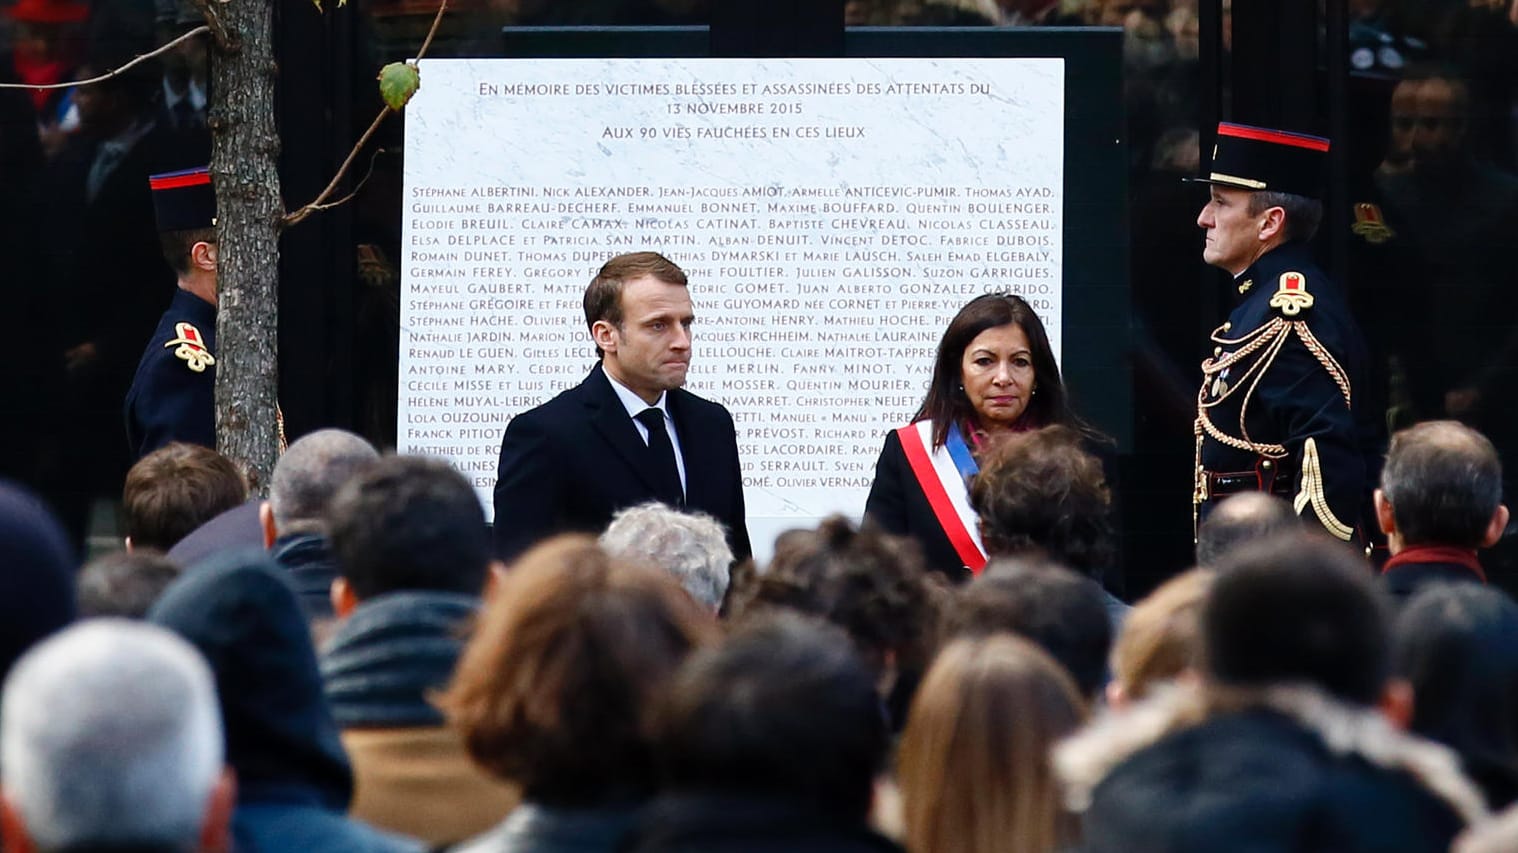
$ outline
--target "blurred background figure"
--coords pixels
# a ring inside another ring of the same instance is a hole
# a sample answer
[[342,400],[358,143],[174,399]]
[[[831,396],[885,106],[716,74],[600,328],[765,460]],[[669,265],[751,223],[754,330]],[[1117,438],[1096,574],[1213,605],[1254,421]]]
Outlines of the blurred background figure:
[[232,850],[229,825],[235,799],[236,783],[224,763],[222,727],[211,672],[192,647],[168,631],[139,623],[112,620],[89,622],[66,630],[27,653],[6,680],[0,726],[0,759],[5,769],[0,830],[7,851],[120,850],[222,852]]
[[227,762],[237,774],[238,794],[232,825],[235,849],[267,851],[351,850],[372,853],[420,853],[421,843],[380,832],[347,816],[354,781],[337,726],[324,696],[315,650],[296,596],[268,556],[257,550],[219,555],[181,576],[148,612],[149,622],[171,629],[196,647],[211,666],[225,727]]
[[1234,548],[1279,534],[1302,530],[1301,520],[1285,500],[1277,496],[1261,492],[1247,492],[1233,495],[1223,500],[1197,528],[1196,561],[1199,566],[1213,566]]
[[144,550],[133,552],[120,551],[104,554],[92,560],[81,569],[78,576],[78,610],[80,618],[117,617],[127,619],[143,619],[161,594],[180,575],[180,567],[156,551]]
[[609,853],[623,849],[640,807],[655,789],[655,748],[645,721],[686,654],[716,638],[716,622],[666,572],[613,560],[587,536],[561,536],[528,550],[513,566],[491,598],[440,702],[474,760],[497,778],[520,789],[522,801],[501,824],[456,849],[464,853],[508,853],[559,849]]
[[904,723],[916,686],[937,648],[939,615],[947,594],[923,568],[913,542],[888,535],[869,525],[858,531],[845,519],[834,516],[814,530],[789,531],[777,541],[775,555],[765,572],[755,578],[752,588],[737,591],[733,618],[740,622],[766,612],[790,610],[817,617],[844,629],[864,663],[872,670],[895,731]]
[[1414,698],[1411,731],[1447,745],[1458,753],[1464,771],[1480,786],[1491,810],[1501,810],[1518,801],[1518,605],[1498,590],[1467,584],[1435,584],[1414,595],[1396,621],[1393,663],[1395,674],[1411,683]]
[[646,811],[630,849],[643,853],[704,853],[784,851],[795,853],[887,853],[901,849],[867,828],[876,775],[884,766],[890,738],[870,670],[856,657],[849,640],[840,630],[795,614],[780,613],[742,627],[720,645],[694,655],[673,679],[653,718],[655,753],[661,769],[661,792]]
[[925,677],[898,749],[897,772],[904,813],[905,842],[910,850],[938,853],[993,853],[1010,850],[1045,853],[1068,849],[1078,840],[1078,821],[1064,809],[1048,755],[1056,742],[1075,731],[1085,717],[1086,703],[1065,671],[1038,647],[1017,637],[996,635],[980,640],[957,640],[944,648]]
[[1156,689],[1179,680],[1195,680],[1201,677],[1202,647],[1200,618],[1201,610],[1215,577],[1213,570],[1197,568],[1172,578],[1134,606],[1125,621],[1113,646],[1111,657],[1112,680],[1107,686],[1106,697],[1111,707],[1122,707],[1151,695]]

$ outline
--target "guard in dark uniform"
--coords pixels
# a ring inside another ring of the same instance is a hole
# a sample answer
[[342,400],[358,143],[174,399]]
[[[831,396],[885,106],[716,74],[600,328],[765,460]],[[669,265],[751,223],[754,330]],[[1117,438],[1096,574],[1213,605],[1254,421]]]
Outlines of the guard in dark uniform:
[[1213,332],[1214,353],[1204,362],[1196,423],[1196,517],[1199,522],[1219,499],[1241,491],[1267,491],[1288,499],[1300,516],[1344,541],[1356,540],[1368,479],[1353,408],[1366,360],[1365,346],[1342,293],[1315,264],[1307,245],[1323,215],[1319,196],[1328,139],[1227,123],[1220,124],[1210,172],[1193,180],[1209,184],[1211,198],[1197,219],[1208,235],[1203,259],[1231,273],[1238,301],[1227,321]]
[[208,169],[199,168],[150,176],[150,185],[166,258],[178,275],[178,287],[139,363],[125,403],[127,434],[136,459],[176,440],[215,448],[214,410],[217,256],[214,227],[215,203]]

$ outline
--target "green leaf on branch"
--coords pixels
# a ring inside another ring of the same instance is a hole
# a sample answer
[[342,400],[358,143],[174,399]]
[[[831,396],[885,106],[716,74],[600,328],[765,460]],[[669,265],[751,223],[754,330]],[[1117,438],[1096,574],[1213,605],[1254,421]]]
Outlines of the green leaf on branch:
[[391,109],[397,111],[402,110],[419,88],[420,83],[418,70],[415,66],[405,62],[396,62],[385,65],[378,76],[382,98]]

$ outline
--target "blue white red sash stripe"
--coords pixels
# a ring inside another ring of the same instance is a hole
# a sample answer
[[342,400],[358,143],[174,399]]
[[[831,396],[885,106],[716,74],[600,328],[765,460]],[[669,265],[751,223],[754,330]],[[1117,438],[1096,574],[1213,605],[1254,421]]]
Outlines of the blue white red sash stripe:
[[936,450],[932,448],[932,421],[923,420],[898,429],[897,433],[911,470],[927,498],[937,520],[966,567],[978,575],[988,560],[979,533],[978,517],[969,504],[967,479],[979,470],[958,427],[951,427],[946,445]]

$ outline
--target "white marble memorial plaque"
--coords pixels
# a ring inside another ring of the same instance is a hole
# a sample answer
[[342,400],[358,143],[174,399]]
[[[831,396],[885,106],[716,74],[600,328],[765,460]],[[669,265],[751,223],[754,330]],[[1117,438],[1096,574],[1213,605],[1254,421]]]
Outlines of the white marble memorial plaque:
[[489,513],[501,436],[509,419],[583,379],[595,361],[580,298],[598,267],[613,254],[658,250],[687,270],[696,315],[689,390],[727,405],[736,422],[753,544],[765,556],[776,532],[838,512],[860,516],[884,434],[908,421],[923,398],[938,338],[957,309],[976,294],[1006,289],[1027,297],[1045,323],[1057,356],[1061,343],[1064,63],[1063,59],[864,59],[424,60],[421,90],[407,108],[398,450],[447,457],[473,481]]

